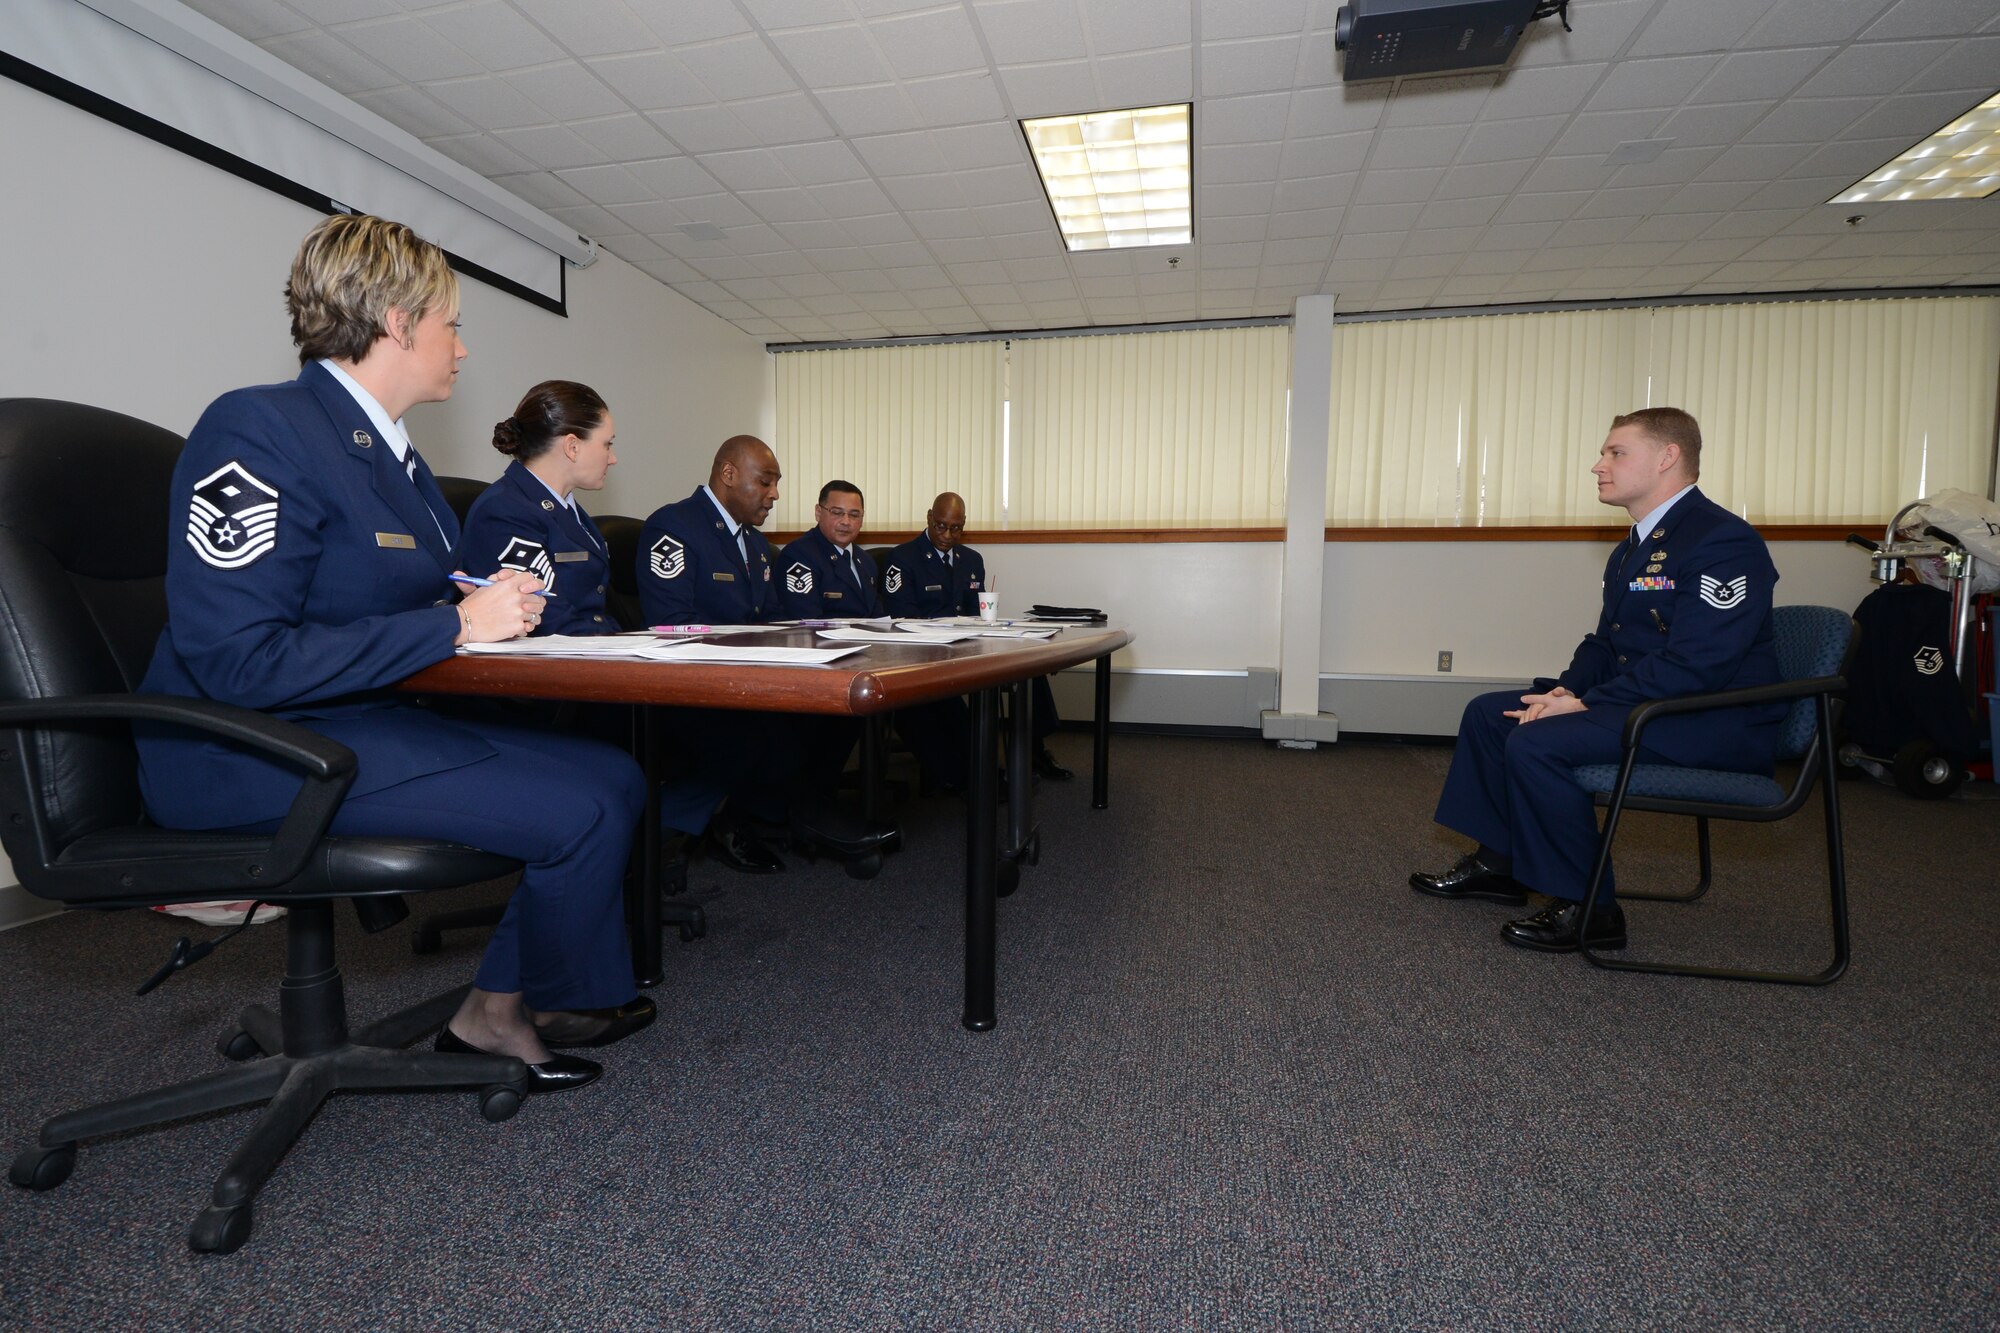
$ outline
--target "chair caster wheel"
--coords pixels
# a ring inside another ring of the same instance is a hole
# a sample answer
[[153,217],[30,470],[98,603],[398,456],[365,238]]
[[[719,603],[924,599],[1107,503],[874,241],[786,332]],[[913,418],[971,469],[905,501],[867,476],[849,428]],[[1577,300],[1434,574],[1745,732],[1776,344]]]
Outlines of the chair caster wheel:
[[871,880],[880,874],[883,864],[883,858],[881,852],[872,852],[847,862],[844,867],[848,877],[860,880]]
[[995,896],[1000,899],[1010,896],[1017,890],[1020,880],[1020,872],[1018,864],[1010,861],[1003,861],[996,869]]
[[245,1030],[238,1029],[218,1040],[217,1051],[223,1057],[234,1062],[242,1062],[261,1057],[267,1054],[253,1036]]
[[479,1109],[482,1118],[491,1123],[500,1123],[512,1118],[519,1110],[523,1100],[521,1092],[513,1086],[502,1084],[488,1087],[480,1092]]
[[241,1247],[249,1238],[252,1228],[252,1209],[249,1203],[232,1207],[209,1206],[198,1215],[190,1229],[189,1246],[198,1253],[228,1254]]
[[76,1151],[74,1142],[53,1147],[37,1144],[23,1150],[14,1158],[9,1171],[10,1180],[17,1186],[39,1192],[55,1188],[67,1179],[75,1165]]
[[438,953],[442,947],[442,935],[440,931],[428,926],[420,926],[412,938],[412,952],[420,956]]

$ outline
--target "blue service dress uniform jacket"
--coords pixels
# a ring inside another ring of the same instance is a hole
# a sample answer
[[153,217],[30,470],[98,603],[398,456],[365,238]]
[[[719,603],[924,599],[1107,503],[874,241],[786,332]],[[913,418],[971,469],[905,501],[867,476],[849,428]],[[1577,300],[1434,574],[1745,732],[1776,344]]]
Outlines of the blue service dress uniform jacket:
[[[412,480],[349,391],[322,366],[310,363],[295,382],[234,391],[213,403],[192,431],[172,478],[173,531],[165,584],[169,616],[140,689],[264,709],[343,743],[358,757],[357,776],[332,830],[457,841],[523,860],[527,871],[487,949],[475,985],[501,993],[523,992],[537,1009],[593,1008],[621,1004],[634,994],[619,890],[632,832],[644,803],[644,780],[630,758],[600,743],[442,716],[388,691],[403,677],[452,655],[460,619],[448,580],[458,523],[420,457]],[[150,814],[164,826],[185,828],[273,828],[299,787],[299,775],[259,755],[176,728],[136,727],[142,793]]]
[[590,635],[619,632],[620,627],[607,609],[609,547],[591,517],[579,506],[566,506],[518,459],[472,503],[459,544],[459,562],[465,571],[486,578],[503,567],[535,575],[550,592],[536,634]]
[[878,575],[872,558],[856,544],[843,553],[816,527],[784,547],[777,559],[777,582],[781,589],[780,602],[785,618],[803,619],[875,618],[884,614]]
[[769,543],[755,527],[743,527],[744,550],[740,550],[705,488],[698,487],[689,498],[660,507],[646,521],[636,559],[636,579],[647,624],[755,624],[777,617],[777,604]]
[[[1620,762],[1623,723],[1636,705],[1651,699],[1771,683],[1779,679],[1772,611],[1777,574],[1764,541],[1750,525],[1694,489],[1683,495],[1654,527],[1620,541],[1606,562],[1600,618],[1560,677],[1536,679],[1534,693],[1563,686],[1582,700],[1587,710],[1519,724],[1503,712],[1520,709],[1520,690],[1484,694],[1467,705],[1436,821],[1512,858],[1514,879],[1552,897],[1581,900],[1594,864],[1598,835],[1592,798],[1570,776],[1575,767]],[[1783,703],[1666,717],[1647,726],[1640,760],[1770,775]]]
[[960,545],[948,556],[940,553],[925,534],[894,548],[885,562],[882,585],[883,598],[889,614],[898,618],[925,619],[978,614],[977,593],[987,586],[983,557],[975,550]]

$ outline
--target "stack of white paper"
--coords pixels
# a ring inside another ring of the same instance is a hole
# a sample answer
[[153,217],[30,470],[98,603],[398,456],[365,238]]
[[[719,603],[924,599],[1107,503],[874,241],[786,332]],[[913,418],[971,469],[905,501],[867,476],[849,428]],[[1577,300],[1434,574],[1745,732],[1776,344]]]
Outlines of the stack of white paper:
[[770,646],[689,641],[667,641],[641,636],[548,636],[463,645],[458,651],[466,654],[678,662],[777,665],[821,665],[861,650],[858,646],[825,648]]

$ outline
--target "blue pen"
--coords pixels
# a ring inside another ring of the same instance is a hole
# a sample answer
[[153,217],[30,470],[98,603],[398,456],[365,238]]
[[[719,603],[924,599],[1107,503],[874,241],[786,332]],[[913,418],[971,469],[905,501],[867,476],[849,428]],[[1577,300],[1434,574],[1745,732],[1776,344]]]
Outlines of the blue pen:
[[[448,577],[451,581],[476,587],[488,587],[493,586],[495,581],[470,575],[461,571],[451,573]],[[552,598],[556,595],[545,589],[537,589],[535,594],[548,598]]]

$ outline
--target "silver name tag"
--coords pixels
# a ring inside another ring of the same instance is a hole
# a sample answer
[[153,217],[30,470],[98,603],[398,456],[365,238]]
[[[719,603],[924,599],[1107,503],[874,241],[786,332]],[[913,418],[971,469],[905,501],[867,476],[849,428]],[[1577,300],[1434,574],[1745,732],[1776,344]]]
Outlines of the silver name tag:
[[722,572],[713,572],[712,577],[713,581],[730,582],[734,582],[735,578],[732,573]]
[[580,551],[562,551],[554,552],[552,558],[555,563],[568,563],[583,562],[589,559],[589,553]]
[[378,547],[384,548],[416,550],[416,541],[412,535],[386,532],[376,532],[375,537]]

